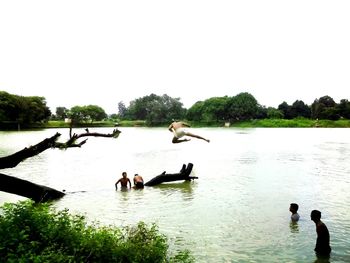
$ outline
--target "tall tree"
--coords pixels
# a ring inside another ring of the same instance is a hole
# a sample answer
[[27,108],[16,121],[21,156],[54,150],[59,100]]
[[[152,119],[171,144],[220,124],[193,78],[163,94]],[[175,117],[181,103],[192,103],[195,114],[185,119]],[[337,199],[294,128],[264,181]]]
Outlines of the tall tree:
[[155,125],[159,124],[168,123],[173,119],[183,118],[187,110],[183,108],[183,104],[181,103],[179,98],[173,98],[165,94],[163,96],[159,96],[155,94],[150,94],[150,95],[131,101],[127,111],[127,115],[130,119],[137,120],[146,120],[148,125]]
[[339,115],[343,118],[350,119],[350,102],[346,99],[342,99],[338,105],[337,106],[337,111]]
[[203,108],[202,119],[206,121],[216,121],[216,122],[220,121],[224,121],[229,119],[228,108],[230,99],[226,96],[222,97],[213,97],[209,99],[205,100]]
[[187,111],[186,118],[189,120],[196,121],[200,121],[204,118],[202,117],[204,110],[205,105],[204,107],[205,102],[203,101],[197,101],[195,104],[190,107]]
[[278,107],[278,110],[282,112],[283,114],[283,118],[288,119],[292,119],[291,107],[288,103],[284,101],[285,102],[281,103]]
[[63,107],[56,107],[56,118],[59,120],[63,120],[68,117],[68,114],[69,110],[67,108]]
[[127,112],[127,108],[124,103],[125,102],[121,101],[118,104],[118,116],[121,120],[122,119],[126,116]]
[[314,119],[325,119],[336,120],[340,118],[339,114],[337,112],[336,104],[334,100],[330,96],[326,95],[327,96],[320,97],[319,99],[315,99],[315,100],[311,106],[311,117]]
[[291,109],[291,114],[293,118],[299,117],[310,118],[311,116],[311,110],[309,106],[304,103],[304,102],[300,100],[297,100],[292,104]]
[[229,113],[231,118],[235,120],[247,120],[255,118],[256,115],[258,110],[258,105],[257,101],[254,97],[254,96],[249,93],[245,92],[243,92],[231,98],[229,102]]

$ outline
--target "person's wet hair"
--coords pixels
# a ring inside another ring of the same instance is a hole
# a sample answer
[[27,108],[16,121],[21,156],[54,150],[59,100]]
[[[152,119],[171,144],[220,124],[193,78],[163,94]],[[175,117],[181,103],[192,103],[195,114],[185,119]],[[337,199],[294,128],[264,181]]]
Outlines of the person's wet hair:
[[295,212],[297,212],[299,207],[298,204],[294,203],[291,203],[290,206]]
[[311,215],[312,218],[320,219],[321,217],[321,212],[317,210],[312,210]]

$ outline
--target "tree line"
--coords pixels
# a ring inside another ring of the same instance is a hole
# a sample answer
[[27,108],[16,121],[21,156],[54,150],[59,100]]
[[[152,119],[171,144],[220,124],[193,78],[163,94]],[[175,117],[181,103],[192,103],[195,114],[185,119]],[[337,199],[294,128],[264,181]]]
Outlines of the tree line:
[[161,96],[152,94],[132,100],[128,107],[121,100],[117,105],[116,109],[117,113],[108,116],[102,107],[95,105],[75,106],[69,109],[65,107],[57,107],[54,115],[47,106],[45,97],[33,96],[27,97],[10,94],[4,91],[0,91],[0,123],[8,122],[12,122],[24,125],[39,122],[45,122],[49,120],[63,120],[67,118],[74,120],[77,123],[85,123],[110,119],[115,121],[122,120],[143,120],[150,126],[166,124],[175,119],[184,119],[197,122],[218,124],[224,122],[232,122],[256,119],[289,119],[300,118],[338,120],[342,118],[346,119],[350,119],[350,102],[346,99],[342,99],[338,104],[328,95],[315,99],[311,105],[307,105],[301,100],[297,100],[291,105],[284,101],[277,108],[261,106],[252,94],[245,92],[240,93],[234,96],[212,97],[202,101],[198,101],[188,109],[184,108],[183,104],[179,98],[173,98],[165,94]]

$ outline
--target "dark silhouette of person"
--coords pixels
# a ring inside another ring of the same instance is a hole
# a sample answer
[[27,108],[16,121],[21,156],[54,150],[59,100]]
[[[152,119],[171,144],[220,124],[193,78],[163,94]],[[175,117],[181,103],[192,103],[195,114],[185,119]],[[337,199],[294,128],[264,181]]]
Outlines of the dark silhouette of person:
[[316,244],[314,251],[315,251],[317,256],[323,256],[327,257],[329,256],[331,252],[330,241],[330,237],[328,229],[326,225],[320,220],[321,218],[321,212],[317,210],[312,210],[311,215],[311,220],[315,222],[316,228],[317,237]]

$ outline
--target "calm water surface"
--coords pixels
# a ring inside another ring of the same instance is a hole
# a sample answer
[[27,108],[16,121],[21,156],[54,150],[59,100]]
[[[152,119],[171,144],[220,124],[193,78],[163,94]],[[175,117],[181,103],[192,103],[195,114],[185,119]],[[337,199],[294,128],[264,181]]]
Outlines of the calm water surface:
[[[51,149],[20,164],[17,168],[1,170],[5,174],[16,176],[59,189],[65,189],[69,194],[54,204],[58,209],[69,208],[71,212],[86,215],[89,220],[108,225],[133,225],[140,221],[157,224],[162,232],[168,236],[171,250],[189,248],[199,262],[315,262],[316,258],[313,251],[316,239],[315,226],[309,216],[312,209],[319,209],[322,213],[322,219],[330,230],[332,251],[330,262],[350,262],[350,142],[349,129],[245,129],[209,128],[193,129],[193,132],[211,139],[210,143],[195,139],[184,144],[171,144],[172,135],[164,128],[119,128],[122,132],[118,139],[92,138],[80,149],[59,150]],[[179,182],[125,192],[115,191],[114,184],[123,171],[127,171],[131,179],[134,173],[140,173],[146,181],[165,171],[172,173],[179,171],[182,165],[190,162],[194,164],[192,175],[200,178],[190,183]],[[56,130],[21,132],[0,132],[0,157],[9,154],[36,143],[54,134]],[[292,201],[299,204],[300,221],[295,225],[290,224],[289,205]],[[14,195],[0,193],[0,203],[18,200]],[[68,129],[60,129],[62,140],[68,137]],[[102,132],[111,132],[111,129],[90,129]]]

